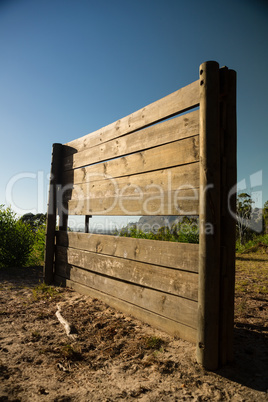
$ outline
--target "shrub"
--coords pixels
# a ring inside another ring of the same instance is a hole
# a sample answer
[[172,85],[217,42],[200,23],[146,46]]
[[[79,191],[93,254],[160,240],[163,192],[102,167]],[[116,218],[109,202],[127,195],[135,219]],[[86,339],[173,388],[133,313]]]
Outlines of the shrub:
[[16,218],[16,214],[9,208],[5,209],[3,205],[0,205],[0,267],[21,266],[26,266],[28,262],[30,254],[32,250],[34,242],[34,236],[29,225]]
[[254,235],[252,239],[244,244],[241,244],[239,240],[236,241],[236,252],[241,253],[249,251],[255,252],[257,251],[261,251],[261,250],[265,253],[268,248],[268,234],[263,234],[265,235]]
[[159,228],[157,232],[145,232],[138,228],[138,225],[136,224],[131,225],[124,228],[120,231],[114,234],[120,235],[119,236],[136,238],[156,240],[169,241],[175,242],[194,243],[199,243],[199,227],[197,219],[193,218],[189,218],[185,217],[182,222],[177,223],[172,225],[171,227],[167,226],[163,226]]
[[46,233],[46,226],[47,225],[43,224],[33,231],[34,237],[34,242],[32,251],[29,257],[29,265],[32,266],[42,265],[44,262],[45,243]]

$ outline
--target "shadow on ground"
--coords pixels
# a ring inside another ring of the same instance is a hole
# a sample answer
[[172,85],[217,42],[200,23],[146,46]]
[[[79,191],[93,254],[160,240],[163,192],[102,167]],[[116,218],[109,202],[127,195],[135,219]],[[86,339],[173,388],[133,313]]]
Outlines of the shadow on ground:
[[235,358],[232,364],[217,371],[218,374],[240,384],[259,391],[268,391],[268,327],[252,326],[249,324],[239,324],[235,324],[234,341]]
[[35,266],[33,267],[20,267],[0,268],[0,284],[7,281],[14,286],[14,289],[19,288],[26,287],[33,288],[41,282],[43,282],[43,266]]

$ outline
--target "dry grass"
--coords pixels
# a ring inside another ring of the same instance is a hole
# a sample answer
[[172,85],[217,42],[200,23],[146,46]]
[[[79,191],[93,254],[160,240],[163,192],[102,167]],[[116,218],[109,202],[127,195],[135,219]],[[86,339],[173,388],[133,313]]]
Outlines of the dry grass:
[[239,254],[237,255],[236,262],[235,309],[235,319],[236,325],[246,325],[255,331],[267,332],[268,320],[268,253],[256,252],[255,253]]
[[246,254],[237,254],[236,265],[236,295],[250,294],[255,293],[253,294],[264,295],[268,293],[268,253],[250,253]]

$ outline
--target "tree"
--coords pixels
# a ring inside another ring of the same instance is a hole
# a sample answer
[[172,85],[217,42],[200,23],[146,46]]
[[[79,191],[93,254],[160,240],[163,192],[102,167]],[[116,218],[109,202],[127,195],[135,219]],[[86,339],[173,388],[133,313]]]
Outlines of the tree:
[[245,193],[242,193],[238,195],[237,200],[237,206],[236,210],[237,218],[237,232],[240,243],[240,244],[244,244],[249,238],[252,231],[250,230],[250,226],[252,214],[252,205],[254,202],[249,194]]
[[0,205],[0,267],[21,266],[25,266],[28,262],[28,260],[34,244],[34,235],[32,231],[30,226],[19,219],[17,219],[16,214],[9,208],[5,209],[3,205]]
[[32,229],[33,232],[35,232],[46,223],[46,214],[40,213],[39,213],[35,215],[31,213],[26,213],[28,214],[24,214],[20,219],[21,221],[30,225]]

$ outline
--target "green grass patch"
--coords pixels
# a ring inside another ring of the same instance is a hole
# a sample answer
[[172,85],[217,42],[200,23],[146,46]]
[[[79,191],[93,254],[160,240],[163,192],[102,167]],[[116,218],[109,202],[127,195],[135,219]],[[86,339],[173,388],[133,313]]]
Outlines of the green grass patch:
[[33,298],[34,300],[47,299],[54,299],[60,297],[60,293],[58,289],[57,288],[53,286],[47,285],[44,283],[40,283],[40,284],[33,288],[32,292]]
[[75,346],[68,344],[64,344],[66,345],[62,345],[59,351],[59,354],[64,358],[68,360],[75,361],[82,360],[82,356],[81,351],[77,348],[79,347],[73,347]]
[[165,342],[160,338],[155,336],[152,336],[145,339],[145,345],[146,349],[159,350],[161,349]]

